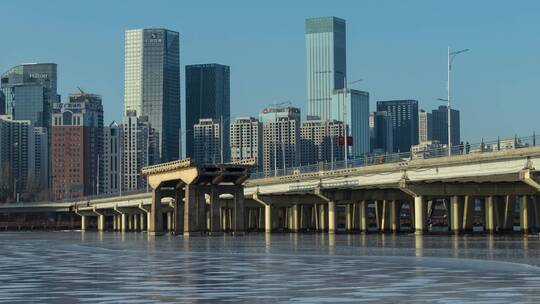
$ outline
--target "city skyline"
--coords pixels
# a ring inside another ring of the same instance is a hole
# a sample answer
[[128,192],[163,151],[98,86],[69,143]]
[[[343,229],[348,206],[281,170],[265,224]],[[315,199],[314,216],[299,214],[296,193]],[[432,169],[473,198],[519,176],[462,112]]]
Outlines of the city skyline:
[[[17,33],[24,31],[24,41],[7,32],[6,39],[14,42],[4,47],[0,61],[0,70],[5,71],[12,66],[26,62],[56,62],[59,67],[59,93],[64,97],[78,86],[103,96],[106,122],[121,121],[123,90],[123,32],[128,29],[149,26],[163,26],[180,32],[182,43],[182,72],[184,65],[205,62],[220,62],[231,66],[231,117],[251,115],[255,117],[259,109],[273,101],[290,100],[306,114],[304,23],[307,17],[333,15],[347,20],[348,68],[349,79],[364,78],[355,88],[371,92],[371,109],[375,101],[402,98],[418,99],[422,108],[429,110],[437,108],[436,98],[445,96],[446,76],[446,46],[471,48],[472,52],[459,58],[455,63],[453,77],[454,107],[462,112],[462,139],[477,143],[483,138],[533,133],[534,125],[527,122],[534,118],[533,112],[521,110],[534,105],[534,84],[540,80],[534,73],[540,65],[536,58],[540,45],[531,39],[523,39],[523,35],[529,35],[537,22],[532,14],[539,5],[531,1],[508,7],[498,4],[490,6],[489,12],[484,12],[482,2],[471,4],[460,1],[444,13],[433,4],[420,1],[405,5],[395,1],[377,5],[368,1],[359,5],[352,2],[344,2],[354,6],[372,10],[373,14],[362,19],[356,18],[350,9],[339,8],[324,3],[304,10],[299,3],[283,14],[280,24],[265,22],[267,17],[256,14],[245,20],[264,33],[265,41],[250,31],[240,39],[232,34],[241,24],[226,24],[218,29],[205,26],[201,28],[190,26],[191,17],[178,9],[172,9],[160,16],[149,17],[144,14],[144,5],[132,4],[133,17],[111,18],[120,7],[116,4],[111,5],[109,13],[105,14],[103,23],[90,28],[87,23],[78,23],[71,26],[79,31],[76,37],[71,37],[73,30],[59,32],[59,25],[72,20],[66,14],[70,6],[58,12],[61,22],[45,23],[43,18],[32,12],[52,10],[56,6],[30,10],[34,18]],[[272,48],[272,58],[280,60],[279,64],[258,62],[267,76],[256,77],[248,70],[254,63],[254,55]],[[31,25],[38,22],[42,24],[41,31],[53,35],[44,40],[32,31]],[[219,16],[218,11],[234,11],[215,2],[209,11],[212,16]],[[3,6],[15,13],[29,8],[27,4],[16,5],[7,3]],[[98,43],[103,46],[98,50],[86,47],[87,43],[68,43],[71,39]],[[170,5],[195,10],[200,4]],[[414,10],[425,11],[435,7],[432,14],[413,14]],[[279,42],[288,44],[286,48],[278,49],[269,47]],[[269,14],[278,11],[278,6],[265,5]],[[417,19],[413,22],[404,17],[408,11]],[[392,25],[373,21],[392,18]],[[7,25],[11,17],[7,15],[0,24]],[[429,27],[417,31],[418,25],[428,23]],[[485,114],[480,120],[473,113],[481,112]],[[220,43],[219,52],[211,46]],[[108,71],[107,75],[100,75],[104,68]],[[460,23],[449,22],[460,17]],[[67,51],[77,56],[65,56]],[[499,118],[496,124],[493,118],[494,114]],[[89,6],[89,12],[98,8]],[[240,55],[249,50],[249,56]],[[518,56],[506,56],[511,52]],[[487,112],[482,109],[491,105]],[[183,85],[181,96],[185,96]],[[481,35],[483,42],[477,40]]]

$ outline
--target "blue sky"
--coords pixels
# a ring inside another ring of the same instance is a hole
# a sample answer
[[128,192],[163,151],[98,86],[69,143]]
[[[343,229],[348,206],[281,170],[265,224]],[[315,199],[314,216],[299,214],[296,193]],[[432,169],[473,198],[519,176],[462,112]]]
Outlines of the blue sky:
[[147,27],[164,27],[179,31],[181,36],[181,55],[182,107],[184,107],[184,64],[217,62],[231,66],[231,111],[233,116],[256,116],[260,109],[271,103],[288,100],[305,110],[304,18],[332,15],[347,19],[348,79],[365,79],[354,88],[370,91],[372,110],[377,100],[405,98],[418,99],[422,108],[430,110],[439,106],[436,97],[446,97],[446,50],[448,46],[455,48],[471,48],[470,52],[457,58],[454,65],[453,90],[454,106],[462,112],[462,139],[476,142],[482,138],[511,137],[516,133],[524,136],[540,130],[537,121],[540,106],[538,88],[540,84],[540,1],[436,1],[432,0],[314,1],[211,1],[207,0],[189,1],[2,1],[0,56],[0,72],[23,62],[54,62],[58,64],[59,92],[64,96],[80,88],[103,96],[106,121],[120,120],[123,106],[123,37],[125,29]]

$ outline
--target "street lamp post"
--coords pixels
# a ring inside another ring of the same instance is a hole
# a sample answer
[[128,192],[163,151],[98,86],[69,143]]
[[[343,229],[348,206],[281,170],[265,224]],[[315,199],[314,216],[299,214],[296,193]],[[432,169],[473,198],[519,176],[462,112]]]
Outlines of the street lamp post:
[[452,63],[455,57],[459,54],[469,51],[469,49],[464,49],[457,51],[451,52],[450,47],[448,47],[447,68],[447,100],[446,98],[447,104],[447,110],[448,142],[448,156],[451,156],[451,146],[452,148],[451,141],[451,71]]

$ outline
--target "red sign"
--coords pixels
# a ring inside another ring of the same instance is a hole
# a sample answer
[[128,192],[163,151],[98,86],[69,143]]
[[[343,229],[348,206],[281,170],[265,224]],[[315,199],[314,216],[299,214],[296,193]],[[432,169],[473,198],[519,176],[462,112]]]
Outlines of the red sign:
[[[339,146],[343,146],[345,145],[344,136],[339,136],[338,139],[338,144]],[[353,137],[351,136],[346,137],[348,138],[347,142],[347,146],[352,146],[353,144]]]

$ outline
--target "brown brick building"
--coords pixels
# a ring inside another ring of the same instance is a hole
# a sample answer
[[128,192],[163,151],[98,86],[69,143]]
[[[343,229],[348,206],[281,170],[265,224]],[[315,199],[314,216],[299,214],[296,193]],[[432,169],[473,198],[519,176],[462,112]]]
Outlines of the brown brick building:
[[103,184],[103,111],[100,95],[82,93],[70,95],[70,102],[65,104],[59,103],[55,104],[52,120],[53,124],[51,135],[52,155],[52,166],[53,196],[55,200],[69,199],[98,194],[104,191]]

